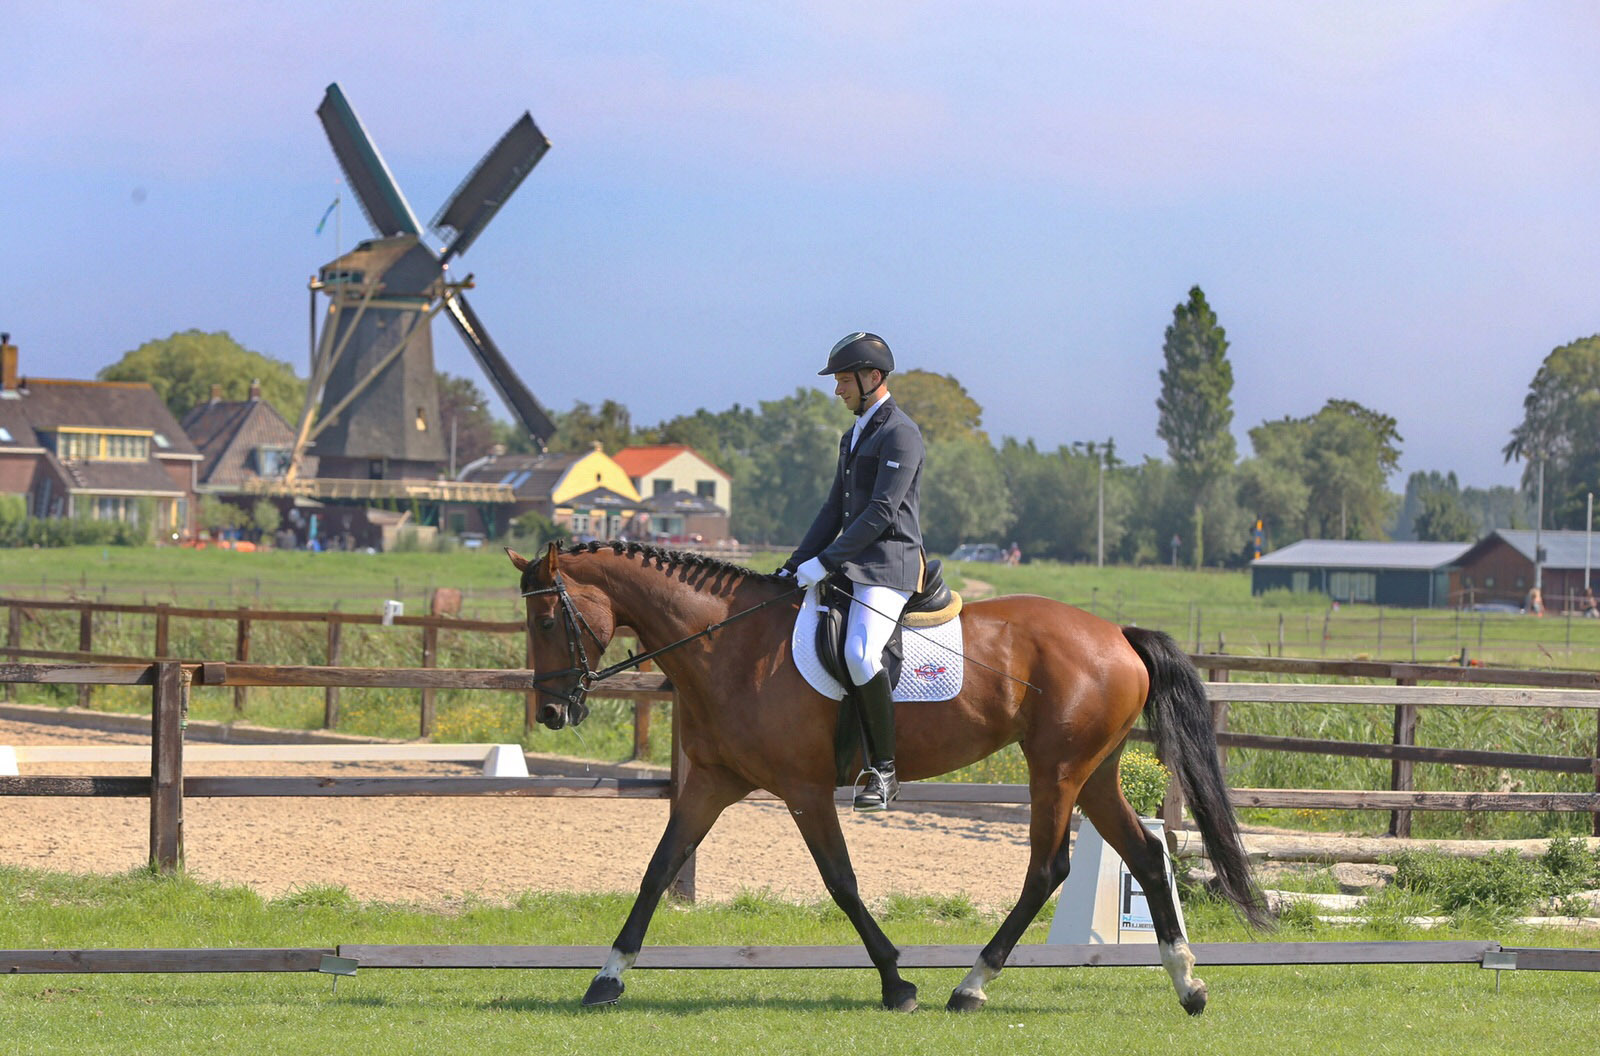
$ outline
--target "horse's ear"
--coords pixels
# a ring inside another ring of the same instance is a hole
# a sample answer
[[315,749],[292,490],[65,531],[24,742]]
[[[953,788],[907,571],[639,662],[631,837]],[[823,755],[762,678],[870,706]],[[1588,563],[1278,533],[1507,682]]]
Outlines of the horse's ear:
[[547,576],[553,578],[557,570],[558,543],[552,540],[548,546],[546,553],[543,560],[544,566],[544,571]]
[[525,572],[530,564],[529,560],[518,553],[509,547],[505,547],[505,551],[511,562],[519,572]]

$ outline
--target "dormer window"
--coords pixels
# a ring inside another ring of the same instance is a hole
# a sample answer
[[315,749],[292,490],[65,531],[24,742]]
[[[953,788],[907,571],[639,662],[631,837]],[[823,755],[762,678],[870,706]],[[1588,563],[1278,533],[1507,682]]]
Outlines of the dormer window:
[[124,430],[97,430],[82,428],[62,427],[54,432],[54,450],[58,457],[66,460],[121,461],[144,461],[150,457],[151,432]]

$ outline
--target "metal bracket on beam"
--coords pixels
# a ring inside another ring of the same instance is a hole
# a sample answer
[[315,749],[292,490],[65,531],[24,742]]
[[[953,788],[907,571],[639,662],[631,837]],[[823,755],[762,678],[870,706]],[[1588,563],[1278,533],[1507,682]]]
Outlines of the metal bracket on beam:
[[1496,971],[1495,980],[1496,993],[1500,993],[1500,974],[1502,970],[1517,970],[1517,955],[1514,951],[1492,950],[1484,952],[1480,966],[1484,969],[1492,969]]
[[359,964],[358,959],[324,954],[319,961],[318,973],[333,975],[332,986],[335,993],[339,977],[356,977]]

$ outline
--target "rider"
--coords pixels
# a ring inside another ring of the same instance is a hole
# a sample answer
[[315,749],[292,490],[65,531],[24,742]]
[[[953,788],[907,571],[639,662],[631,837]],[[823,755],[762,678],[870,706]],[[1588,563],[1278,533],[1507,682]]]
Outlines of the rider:
[[894,716],[892,688],[881,658],[909,596],[921,587],[924,565],[919,516],[919,484],[925,449],[918,426],[892,400],[886,383],[895,361],[882,337],[857,331],[836,343],[820,376],[833,375],[836,394],[856,416],[856,425],[842,437],[836,475],[829,496],[807,533],[779,574],[791,574],[806,588],[837,572],[850,582],[853,598],[848,618],[845,657],[867,743],[866,785],[853,800],[857,811],[883,811],[899,792],[894,763]]

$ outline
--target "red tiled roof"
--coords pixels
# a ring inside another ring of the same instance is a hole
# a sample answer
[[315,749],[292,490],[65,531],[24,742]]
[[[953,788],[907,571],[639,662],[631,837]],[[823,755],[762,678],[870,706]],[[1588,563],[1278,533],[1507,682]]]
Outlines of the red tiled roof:
[[622,449],[614,456],[614,460],[630,478],[640,478],[653,471],[677,455],[684,453],[692,454],[725,479],[732,480],[729,474],[689,445],[682,444],[635,445]]

